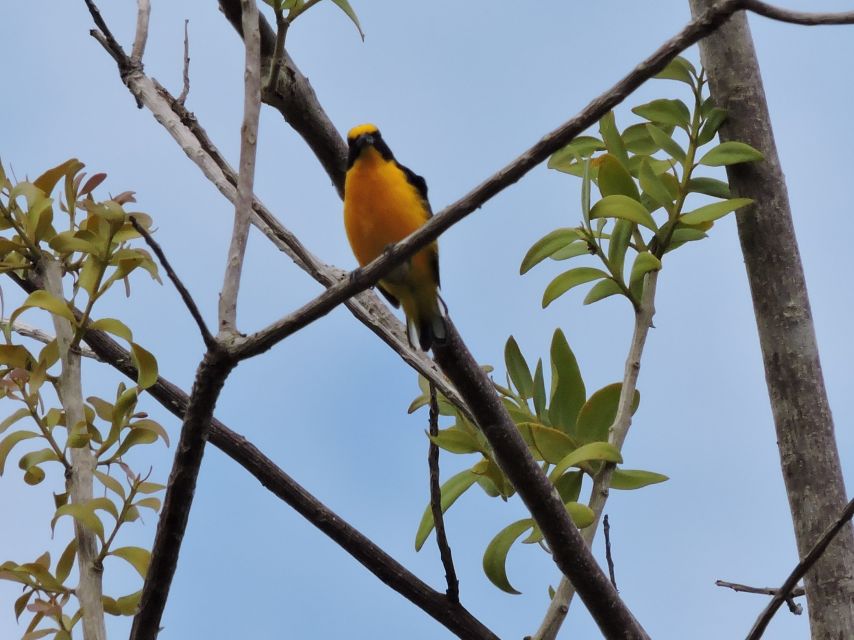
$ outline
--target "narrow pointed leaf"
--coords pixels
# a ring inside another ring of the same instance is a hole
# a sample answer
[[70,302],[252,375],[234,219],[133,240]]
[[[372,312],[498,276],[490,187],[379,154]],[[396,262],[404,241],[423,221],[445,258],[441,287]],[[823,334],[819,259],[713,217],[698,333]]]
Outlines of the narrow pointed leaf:
[[[472,486],[476,480],[477,476],[469,470],[465,470],[452,477],[443,484],[441,488],[441,509],[443,513],[447,511],[462,494]],[[415,541],[415,546],[416,552],[420,550],[435,525],[432,514],[431,506],[428,504],[423,514],[417,530]]]
[[514,337],[512,335],[508,340],[505,346],[505,361],[510,378],[520,395],[524,398],[531,398],[533,393],[533,379],[528,366]]
[[578,413],[586,398],[586,389],[575,357],[562,331],[558,329],[554,334],[550,350],[553,378],[552,390],[549,411],[549,420],[553,427],[559,428],[571,435],[574,431]]
[[624,166],[616,157],[609,153],[598,158],[599,165],[598,180],[598,185],[601,195],[604,197],[611,195],[623,195],[638,201],[640,200],[640,195],[634,180],[629,172]]
[[709,151],[700,159],[699,164],[710,166],[724,166],[761,160],[765,158],[762,153],[751,146],[745,143],[734,141],[728,141],[720,144]]
[[560,228],[547,234],[532,245],[523,259],[520,268],[520,274],[524,274],[541,261],[552,255],[557,251],[567,246],[579,238],[578,230],[571,228]]
[[611,278],[607,278],[595,284],[590,290],[583,300],[583,305],[588,305],[608,297],[618,294],[622,294],[623,292],[619,285]]
[[749,198],[732,198],[732,199],[716,202],[699,208],[691,212],[682,215],[679,219],[683,224],[697,224],[716,220],[741,207],[751,204],[753,200]]
[[506,572],[506,565],[507,555],[514,542],[523,534],[535,525],[532,519],[523,519],[509,525],[503,529],[494,537],[485,550],[483,558],[483,569],[488,579],[497,587],[506,593],[515,594],[520,594],[509,582]]
[[645,207],[636,200],[622,195],[611,195],[600,200],[591,208],[590,215],[591,219],[612,217],[627,220],[646,227],[654,231],[657,227],[652,217]]
[[608,277],[608,274],[600,269],[591,267],[577,267],[561,274],[552,280],[546,288],[543,295],[542,303],[542,307],[545,308],[556,299],[571,289],[579,285],[601,278]]
[[662,150],[669,154],[671,157],[681,163],[685,162],[686,154],[683,148],[669,135],[660,128],[652,124],[647,124],[647,129],[654,142],[660,146]]
[[602,460],[617,463],[622,463],[622,457],[619,451],[612,445],[606,442],[591,442],[580,447],[569,454],[563,459],[558,464],[549,476],[553,482],[563,474],[568,469],[581,463],[593,460]]
[[656,271],[661,269],[662,265],[659,259],[649,252],[640,252],[637,256],[633,265],[630,277],[630,286],[640,282],[645,274],[652,271]]
[[638,470],[615,469],[612,476],[611,488],[621,490],[632,490],[653,484],[664,482],[669,479],[667,476],[653,472]]

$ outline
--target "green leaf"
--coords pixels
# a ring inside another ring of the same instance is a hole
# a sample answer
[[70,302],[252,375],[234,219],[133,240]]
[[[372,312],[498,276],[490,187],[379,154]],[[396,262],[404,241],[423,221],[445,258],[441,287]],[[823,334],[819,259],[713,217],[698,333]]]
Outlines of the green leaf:
[[590,525],[594,522],[596,516],[592,509],[586,505],[581,504],[573,501],[565,504],[567,510],[573,522],[579,529],[584,528]]
[[[471,470],[465,470],[453,476],[442,485],[441,490],[441,501],[440,501],[442,513],[445,513],[461,495],[473,485],[477,477]],[[423,514],[417,530],[415,541],[415,550],[419,552],[427,538],[434,527],[434,522],[431,507],[428,503]]]
[[611,489],[626,490],[632,490],[653,484],[664,482],[669,479],[667,476],[649,471],[620,469],[615,469],[612,476],[611,485]]
[[625,166],[628,166],[628,156],[622,139],[616,126],[614,112],[610,111],[599,121],[599,129],[606,147],[613,156]]
[[132,332],[124,323],[116,319],[110,318],[103,318],[93,322],[89,327],[89,329],[107,332],[117,336],[129,342],[132,342]]
[[598,179],[598,185],[601,195],[604,197],[611,195],[621,195],[626,196],[638,201],[640,200],[640,195],[634,180],[629,172],[617,158],[609,153],[597,158],[599,164]]
[[604,150],[605,146],[603,142],[597,138],[590,136],[579,136],[563,148],[553,154],[548,161],[548,168],[554,169],[575,175],[579,175],[578,170],[582,164],[581,160],[586,157],[589,157],[597,151]]
[[579,255],[590,254],[590,246],[586,241],[578,240],[558,250],[551,255],[550,258],[557,261],[564,260],[579,256]]
[[[612,383],[598,390],[591,395],[579,412],[577,424],[577,437],[582,443],[597,442],[606,442],[609,438],[609,430],[616,417],[620,395],[622,390],[622,383]],[[635,391],[631,409],[632,415],[636,411],[640,400],[640,393]]]
[[[648,156],[658,151],[660,147],[653,141],[646,128],[645,123],[638,123],[628,127],[623,131],[622,136],[626,149],[630,152],[639,156]],[[630,169],[632,159],[630,157]]]
[[624,267],[626,252],[629,246],[634,226],[631,222],[623,219],[618,219],[615,224],[608,247],[608,258],[612,272],[616,277],[623,278]]
[[715,107],[710,112],[698,136],[697,141],[698,146],[702,146],[710,142],[716,135],[720,127],[727,118],[727,113],[725,110]]
[[66,319],[75,327],[75,319],[73,314],[64,300],[61,300],[44,290],[37,290],[30,294],[21,306],[13,312],[9,323],[14,323],[15,319],[25,310],[29,308],[39,308]]
[[608,274],[600,269],[591,267],[577,267],[559,275],[551,281],[544,291],[542,302],[542,307],[545,308],[556,299],[571,289],[582,284],[601,278],[608,277]]
[[76,158],[72,158],[45,172],[35,180],[33,184],[37,187],[42,190],[44,194],[50,194],[63,176],[73,176],[82,169],[85,165]]
[[534,456],[552,464],[556,464],[575,448],[575,443],[563,431],[532,422],[525,422],[517,425],[526,443],[538,455]]
[[0,477],[3,474],[6,460],[10,452],[15,445],[25,440],[33,438],[40,437],[40,434],[26,431],[17,431],[6,436],[0,443]]
[[533,393],[533,381],[531,373],[528,366],[514,337],[510,336],[505,345],[505,361],[510,378],[513,384],[521,396],[526,399],[532,397]]
[[435,436],[428,436],[436,445],[452,453],[463,454],[478,452],[481,448],[477,440],[469,433],[457,427],[450,427],[450,428],[442,430]]
[[531,246],[524,258],[520,267],[520,274],[524,274],[534,266],[557,251],[567,246],[579,238],[578,230],[573,228],[559,228],[547,234]]
[[56,570],[56,580],[62,585],[68,577],[73,566],[76,555],[77,547],[77,538],[72,538],[61,555],[57,563]]
[[571,467],[576,466],[584,462],[595,460],[602,460],[617,463],[622,463],[622,457],[619,451],[612,445],[607,442],[593,442],[583,445],[567,455],[558,463],[549,476],[553,483],[566,471]]
[[132,429],[124,439],[114,453],[110,457],[111,460],[117,460],[132,447],[141,444],[149,444],[157,441],[157,434],[151,430],[145,429]]
[[706,233],[699,229],[688,227],[681,227],[677,225],[671,236],[671,241],[667,251],[669,251],[687,242],[700,240],[708,237]]
[[716,202],[699,208],[691,212],[682,215],[679,219],[682,224],[697,224],[716,220],[735,210],[750,204],[754,201],[749,198],[732,198],[732,199]]
[[640,282],[645,274],[652,271],[657,271],[661,269],[662,265],[659,259],[649,252],[645,251],[638,254],[633,265],[629,281],[631,286]]
[[729,141],[720,144],[709,151],[700,159],[699,164],[710,166],[726,166],[734,164],[763,160],[764,157],[762,153],[746,143],[733,141]]
[[704,177],[691,178],[688,183],[688,191],[699,193],[719,198],[731,198],[731,193],[728,183],[716,179]]
[[136,343],[131,343],[131,354],[134,366],[137,368],[138,374],[137,382],[142,389],[148,388],[156,383],[158,375],[158,369],[156,360],[152,354]]
[[85,529],[96,534],[100,540],[104,541],[104,534],[103,525],[101,521],[95,513],[94,508],[88,503],[81,504],[80,503],[63,505],[57,509],[51,522],[51,530],[54,530],[56,522],[63,516],[68,515],[72,517]]
[[636,200],[622,195],[610,195],[600,200],[591,208],[590,215],[590,219],[613,217],[627,220],[646,227],[655,231],[657,227],[652,217],[645,207]]
[[591,181],[592,179],[590,173],[591,164],[590,159],[585,159],[583,162],[582,183],[581,190],[581,199],[582,217],[585,225],[589,226],[590,220]]
[[647,124],[646,126],[649,133],[654,142],[664,151],[674,159],[680,163],[684,162],[686,158],[686,153],[676,141],[668,134],[658,127],[652,124]]
[[564,503],[573,502],[578,500],[582,486],[583,472],[579,471],[570,471],[560,476],[554,484],[561,498]]
[[[10,368],[20,368],[25,369],[30,367],[34,361],[33,357],[27,349],[23,345],[3,344],[0,347],[0,365],[4,365]],[[4,427],[0,425],[0,432],[4,431]]]
[[533,380],[533,402],[537,416],[542,420],[546,415],[546,398],[542,360],[538,359]]
[[363,42],[365,37],[356,14],[347,0],[332,0],[350,19],[356,27]]
[[667,66],[654,77],[658,79],[669,79],[684,82],[693,88],[695,85],[696,70],[690,62],[681,56],[678,56],[669,62]]
[[134,506],[139,507],[143,507],[147,508],[152,509],[155,513],[159,511],[161,507],[161,500],[155,497],[151,497],[142,499],[134,503]]
[[487,577],[496,587],[509,594],[519,594],[520,592],[513,588],[506,575],[506,561],[508,552],[515,541],[523,534],[534,526],[533,519],[526,518],[513,523],[502,529],[491,541],[484,552],[483,561],[483,570]]
[[623,292],[619,285],[611,278],[607,278],[595,284],[590,290],[583,300],[583,305],[588,305],[616,294],[622,294]]
[[576,359],[562,331],[558,328],[554,333],[550,350],[552,369],[552,389],[549,412],[549,420],[552,425],[572,435],[576,425],[577,415],[586,398],[586,391]]
[[681,100],[663,99],[658,99],[650,102],[633,108],[632,112],[639,116],[656,123],[678,126],[686,130],[689,128],[691,116],[688,108]]
[[674,197],[659,176],[655,174],[650,165],[648,160],[644,159],[641,163],[639,170],[639,180],[641,187],[645,193],[651,197],[657,204],[662,206],[669,211],[674,201]]
[[8,428],[15,423],[21,419],[26,417],[30,417],[30,413],[29,409],[25,408],[20,408],[0,423],[0,433],[2,433]]
[[124,559],[134,567],[140,575],[143,580],[145,579],[150,559],[150,552],[146,549],[134,546],[123,547],[117,548],[109,552],[109,555],[115,556]]

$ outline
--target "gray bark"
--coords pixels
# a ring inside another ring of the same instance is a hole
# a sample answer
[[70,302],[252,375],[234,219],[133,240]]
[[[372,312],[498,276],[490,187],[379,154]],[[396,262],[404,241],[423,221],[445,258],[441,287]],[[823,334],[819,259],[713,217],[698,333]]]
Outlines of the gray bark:
[[[847,502],[831,413],[824,384],[805,280],[795,237],[787,191],[776,149],[757,59],[745,14],[740,11],[718,30],[700,42],[701,58],[708,74],[712,97],[730,116],[720,132],[721,139],[743,141],[762,151],[765,161],[736,165],[727,168],[733,195],[754,198],[755,204],[737,213],[737,225],[751,289],[783,473],[800,557],[804,557],[827,527],[839,516]],[[854,535],[850,522],[804,579],[812,634],[815,640],[850,639],[854,624]],[[712,0],[689,0],[695,15],[712,5]],[[781,557],[781,566],[789,564]]]

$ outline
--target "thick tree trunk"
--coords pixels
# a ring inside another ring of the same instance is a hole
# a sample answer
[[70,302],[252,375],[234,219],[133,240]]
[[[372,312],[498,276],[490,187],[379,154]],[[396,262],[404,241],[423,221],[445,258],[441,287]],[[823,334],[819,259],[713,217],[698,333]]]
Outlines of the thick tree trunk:
[[[839,516],[847,502],[830,409],[824,384],[803,271],[793,227],[786,186],[778,158],[759,69],[746,17],[740,11],[716,32],[700,42],[700,52],[716,105],[726,109],[730,117],[721,130],[721,140],[739,140],[750,144],[764,153],[765,161],[728,167],[728,177],[734,195],[754,198],[755,204],[737,213],[738,230],[751,289],[782,466],[800,557],[807,553],[827,526]],[[850,637],[854,629],[854,533],[849,523],[804,579],[813,640],[836,640]],[[713,0],[689,0],[695,15],[712,5]],[[781,558],[781,569],[792,564]]]

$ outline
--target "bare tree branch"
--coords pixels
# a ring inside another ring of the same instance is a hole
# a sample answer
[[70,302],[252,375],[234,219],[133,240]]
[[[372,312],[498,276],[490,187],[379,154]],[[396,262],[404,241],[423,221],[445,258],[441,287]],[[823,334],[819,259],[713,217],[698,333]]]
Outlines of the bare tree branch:
[[281,8],[278,7],[274,8],[276,22],[276,38],[272,61],[272,65],[269,77],[267,81],[267,87],[271,86],[277,83],[282,68],[284,53],[284,48],[287,31],[290,25],[290,20],[285,18]]
[[[54,336],[40,329],[24,323],[16,319],[15,323],[10,323],[8,318],[0,318],[0,329],[4,329],[7,327],[12,331],[20,335],[37,341],[44,344],[48,344],[56,339]],[[84,357],[95,359],[99,359],[97,355],[89,348],[82,346],[72,347],[72,352]]]
[[189,20],[185,18],[184,25],[184,44],[183,67],[183,84],[182,89],[177,99],[178,103],[183,106],[185,103],[189,93],[190,87],[190,82],[189,69],[190,63],[188,25]]
[[136,31],[131,54],[131,61],[136,64],[141,64],[148,36],[150,13],[151,9],[150,0],[138,0],[138,11],[137,16]]
[[[74,528],[77,547],[79,578],[75,592],[81,608],[83,632],[87,640],[107,640],[102,599],[102,567],[95,562],[98,556],[96,533],[84,528],[76,518]],[[83,400],[80,356],[75,354],[72,348],[75,332],[70,321],[52,313],[61,364],[58,389],[60,399],[65,415],[65,423],[69,432],[79,424],[86,424]],[[97,462],[94,452],[87,446],[70,448],[71,469],[67,479],[67,490],[73,504],[84,504],[93,499],[93,473]],[[42,255],[38,265],[42,275],[45,289],[59,300],[65,300],[62,281],[62,268],[60,262],[46,255]]]
[[854,11],[834,13],[818,12],[805,12],[783,9],[758,0],[744,0],[743,8],[758,14],[778,21],[808,26],[829,25],[841,25],[854,24]]
[[544,474],[497,395],[491,380],[471,355],[453,324],[448,319],[448,339],[443,343],[434,345],[433,351],[437,362],[466,400],[475,415],[477,425],[486,437],[501,468],[516,490],[537,523],[552,553],[552,557],[560,570],[571,579],[583,601],[606,638],[649,640],[648,636],[629,610],[597,563],[568,514],[566,508],[555,487]]
[[[729,588],[737,592],[767,595],[776,595],[781,590],[774,588],[758,588],[740,584],[719,580],[715,581],[716,586]],[[802,606],[794,601],[794,597],[800,597],[806,594],[803,586],[796,586],[786,598],[786,603],[791,613],[795,615],[800,615],[804,612]]]
[[233,232],[227,258],[227,266],[219,304],[219,331],[221,335],[236,333],[237,299],[249,230],[254,188],[254,179],[261,97],[260,42],[260,33],[253,27],[258,21],[258,10],[254,0],[241,0],[243,16],[243,25],[245,48],[245,73],[244,116],[241,131],[240,162]]
[[790,597],[798,582],[816,563],[836,536],[851,520],[854,515],[854,498],[847,505],[835,522],[829,526],[806,555],[797,565],[760,615],[748,635],[746,640],[758,640],[763,634],[768,624],[783,602]]
[[130,640],[155,640],[158,634],[162,617],[177,564],[180,549],[186,529],[200,467],[216,402],[226,379],[235,364],[220,348],[207,351],[198,368],[185,413],[163,504],[159,519],[139,606],[131,628]]
[[135,217],[130,216],[130,221],[134,228],[142,237],[158,258],[171,281],[177,290],[186,307],[195,321],[199,329],[206,347],[211,348],[215,345],[215,339],[209,330],[198,307],[189,292],[172,267],[161,247],[152,237],[144,227],[138,223]]
[[610,525],[608,515],[604,515],[603,520],[603,532],[605,540],[606,560],[609,572],[609,577],[611,582],[616,590],[618,589],[615,577],[615,568],[612,556],[612,552],[610,536]]
[[[719,131],[720,140],[745,142],[763,153],[764,160],[727,166],[727,175],[733,196],[750,197],[754,203],[734,213],[752,298],[780,461],[799,554],[803,559],[821,534],[845,507],[847,497],[831,409],[824,381],[804,271],[802,265],[784,173],[777,150],[757,57],[746,16],[740,13],[700,44],[700,56],[708,78],[712,101],[727,112],[727,118]],[[849,526],[804,578],[811,631],[814,638],[835,638],[848,636],[854,625],[854,530]],[[692,12],[701,13],[711,0],[690,0]]]
[[[447,586],[447,595],[450,601],[459,603],[459,583],[454,566],[451,551],[445,529],[443,513],[441,506],[441,491],[439,477],[439,446],[431,439],[429,446],[428,459],[430,486],[430,501],[437,543],[440,553],[440,557],[445,571]],[[438,405],[435,386],[430,383],[429,426],[429,433],[432,439],[438,436]]]

